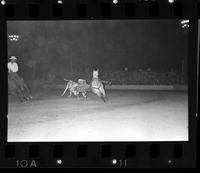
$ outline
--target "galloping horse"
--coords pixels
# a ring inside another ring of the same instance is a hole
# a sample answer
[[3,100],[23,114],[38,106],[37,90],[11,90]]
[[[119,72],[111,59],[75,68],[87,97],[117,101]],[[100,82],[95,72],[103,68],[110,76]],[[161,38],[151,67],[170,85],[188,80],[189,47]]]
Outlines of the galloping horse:
[[92,92],[98,96],[99,97],[105,102],[108,100],[105,90],[105,84],[107,84],[111,85],[111,82],[101,80],[98,78],[99,70],[93,70],[93,78],[90,85],[91,87]]

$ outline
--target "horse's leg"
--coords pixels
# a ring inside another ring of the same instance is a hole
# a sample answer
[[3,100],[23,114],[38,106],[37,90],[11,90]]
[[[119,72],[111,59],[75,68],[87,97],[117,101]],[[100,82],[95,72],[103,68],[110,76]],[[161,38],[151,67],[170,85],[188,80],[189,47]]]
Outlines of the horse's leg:
[[66,92],[68,88],[68,85],[67,85],[62,95],[60,96],[64,96],[64,95]]
[[101,98],[105,103],[107,100],[107,99],[102,93]]
[[99,89],[96,93],[99,98],[100,98],[105,102],[106,102],[105,98]]
[[101,93],[98,95],[105,103],[107,101],[106,97],[102,94]]
[[[21,84],[24,85],[18,88],[18,93],[20,93],[20,95],[23,99],[28,101],[29,100],[30,100],[29,94],[27,90],[26,91],[26,87],[25,83],[23,83]],[[23,80],[21,81],[23,82]]]
[[24,91],[22,91],[27,100],[29,100],[33,98],[31,95],[31,94],[30,90],[28,86],[25,82],[23,78],[20,78],[21,81],[20,82],[21,84],[20,85],[22,86],[23,90]]
[[21,96],[20,95],[17,90],[15,92],[14,89],[10,89],[8,92],[8,95],[11,95],[18,98],[20,102],[23,102],[23,100]]
[[71,97],[72,96],[72,92],[71,90],[68,97]]
[[27,91],[28,99],[32,99],[33,98],[30,91],[29,87],[24,83],[24,86],[26,93]]
[[86,93],[84,92],[82,92],[83,97],[86,98],[87,98]]
[[12,91],[8,91],[8,95],[11,95],[17,97],[19,96],[14,92]]
[[23,100],[24,101],[28,101],[29,99],[24,92],[26,91],[19,89],[18,91],[19,95]]
[[102,87],[100,91],[103,96],[106,97],[106,94],[104,88]]
[[26,100],[23,96],[22,92],[19,90],[17,90],[16,93],[16,95],[20,101],[20,102],[24,102]]
[[28,101],[29,99],[29,98],[25,92],[26,92],[25,89],[21,90],[23,89],[19,89],[19,91],[20,95],[23,99]]
[[15,75],[15,79],[14,79],[16,86],[16,92],[21,101],[28,100],[28,98],[26,96],[24,92],[25,88],[25,86],[24,88],[25,84],[22,78],[20,78],[16,73]]
[[100,87],[101,97],[105,103],[107,100],[108,100],[106,94],[105,90],[103,84],[101,88]]

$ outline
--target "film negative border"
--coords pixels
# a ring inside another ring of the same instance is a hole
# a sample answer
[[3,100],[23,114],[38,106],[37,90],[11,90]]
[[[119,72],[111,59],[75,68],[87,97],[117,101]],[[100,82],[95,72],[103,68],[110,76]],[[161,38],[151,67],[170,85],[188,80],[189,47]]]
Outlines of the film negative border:
[[[43,20],[76,19],[125,19],[130,18],[134,19],[163,18],[186,18],[191,15],[191,5],[190,1],[184,0],[176,0],[173,2],[173,0],[166,0],[161,1],[157,0],[73,0],[66,1],[64,0],[21,0],[18,2],[15,0],[1,0],[1,18],[4,18],[8,20]],[[199,7],[194,9],[193,13],[199,14],[198,10],[200,5],[197,1],[192,3]],[[173,3],[168,2],[172,1]]]
[[102,167],[109,168],[178,168],[186,168],[192,165],[194,166],[193,160],[188,160],[186,156],[191,155],[190,146],[184,145],[180,142],[175,143],[177,144],[169,143],[163,143],[161,146],[160,143],[151,143],[106,143],[104,144],[98,143],[40,143],[34,144],[20,143],[20,145],[15,143],[9,144],[3,147],[1,145],[1,167],[17,167],[21,168],[40,167],[66,167],[70,168],[77,167],[89,167],[98,168]]
[[[123,19],[190,19],[189,49],[189,57],[191,57],[188,64],[189,70],[189,115],[189,136],[190,138],[188,142],[175,141],[171,142],[103,142],[100,143],[94,142],[87,143],[83,142],[74,143],[72,142],[33,143],[19,143],[7,142],[7,103],[5,102],[1,105],[0,144],[0,167],[17,167],[21,168],[36,167],[94,167],[99,168],[103,167],[108,168],[175,168],[196,167],[196,143],[197,135],[196,131],[197,119],[197,101],[195,100],[197,93],[196,89],[197,83],[197,64],[198,18],[200,15],[200,2],[196,1],[178,0],[170,4],[168,0],[158,1],[154,0],[118,0],[118,4],[111,0],[63,0],[59,2],[56,0],[5,0],[5,4],[0,4],[0,49],[1,61],[3,64],[7,64],[6,21],[11,20],[100,20]],[[7,82],[1,82],[1,96],[7,101],[7,86]],[[1,72],[1,81],[7,81],[6,74],[8,70],[4,66],[0,68]]]

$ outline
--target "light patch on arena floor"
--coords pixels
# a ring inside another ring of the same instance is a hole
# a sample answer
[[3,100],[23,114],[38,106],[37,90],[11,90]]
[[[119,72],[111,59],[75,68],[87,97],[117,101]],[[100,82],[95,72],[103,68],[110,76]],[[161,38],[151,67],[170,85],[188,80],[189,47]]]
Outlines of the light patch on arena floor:
[[187,97],[187,93],[183,92],[143,91],[108,91],[109,103],[105,104],[94,95],[90,95],[87,100],[82,99],[53,97],[50,99],[36,100],[31,102],[23,103],[14,102],[9,103],[8,126],[8,141],[11,142],[18,141],[22,142],[45,141],[188,141],[188,118]]

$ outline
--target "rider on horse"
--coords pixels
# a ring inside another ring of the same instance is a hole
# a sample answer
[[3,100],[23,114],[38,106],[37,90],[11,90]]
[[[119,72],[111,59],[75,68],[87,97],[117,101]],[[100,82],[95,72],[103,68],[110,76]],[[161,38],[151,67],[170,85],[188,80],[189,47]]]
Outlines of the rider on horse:
[[[30,95],[30,91],[29,89],[22,78],[17,74],[19,67],[18,69],[18,64],[16,62],[17,58],[15,56],[11,56],[10,61],[7,65],[8,69],[8,80],[9,80],[8,82],[12,87],[9,88],[12,90],[14,89],[15,90],[10,93],[15,93],[17,90],[19,94],[20,92],[20,96],[25,98],[27,100],[32,99],[32,96]],[[27,92],[28,96],[27,95],[26,97],[24,92]],[[12,83],[13,82],[15,83]]]

